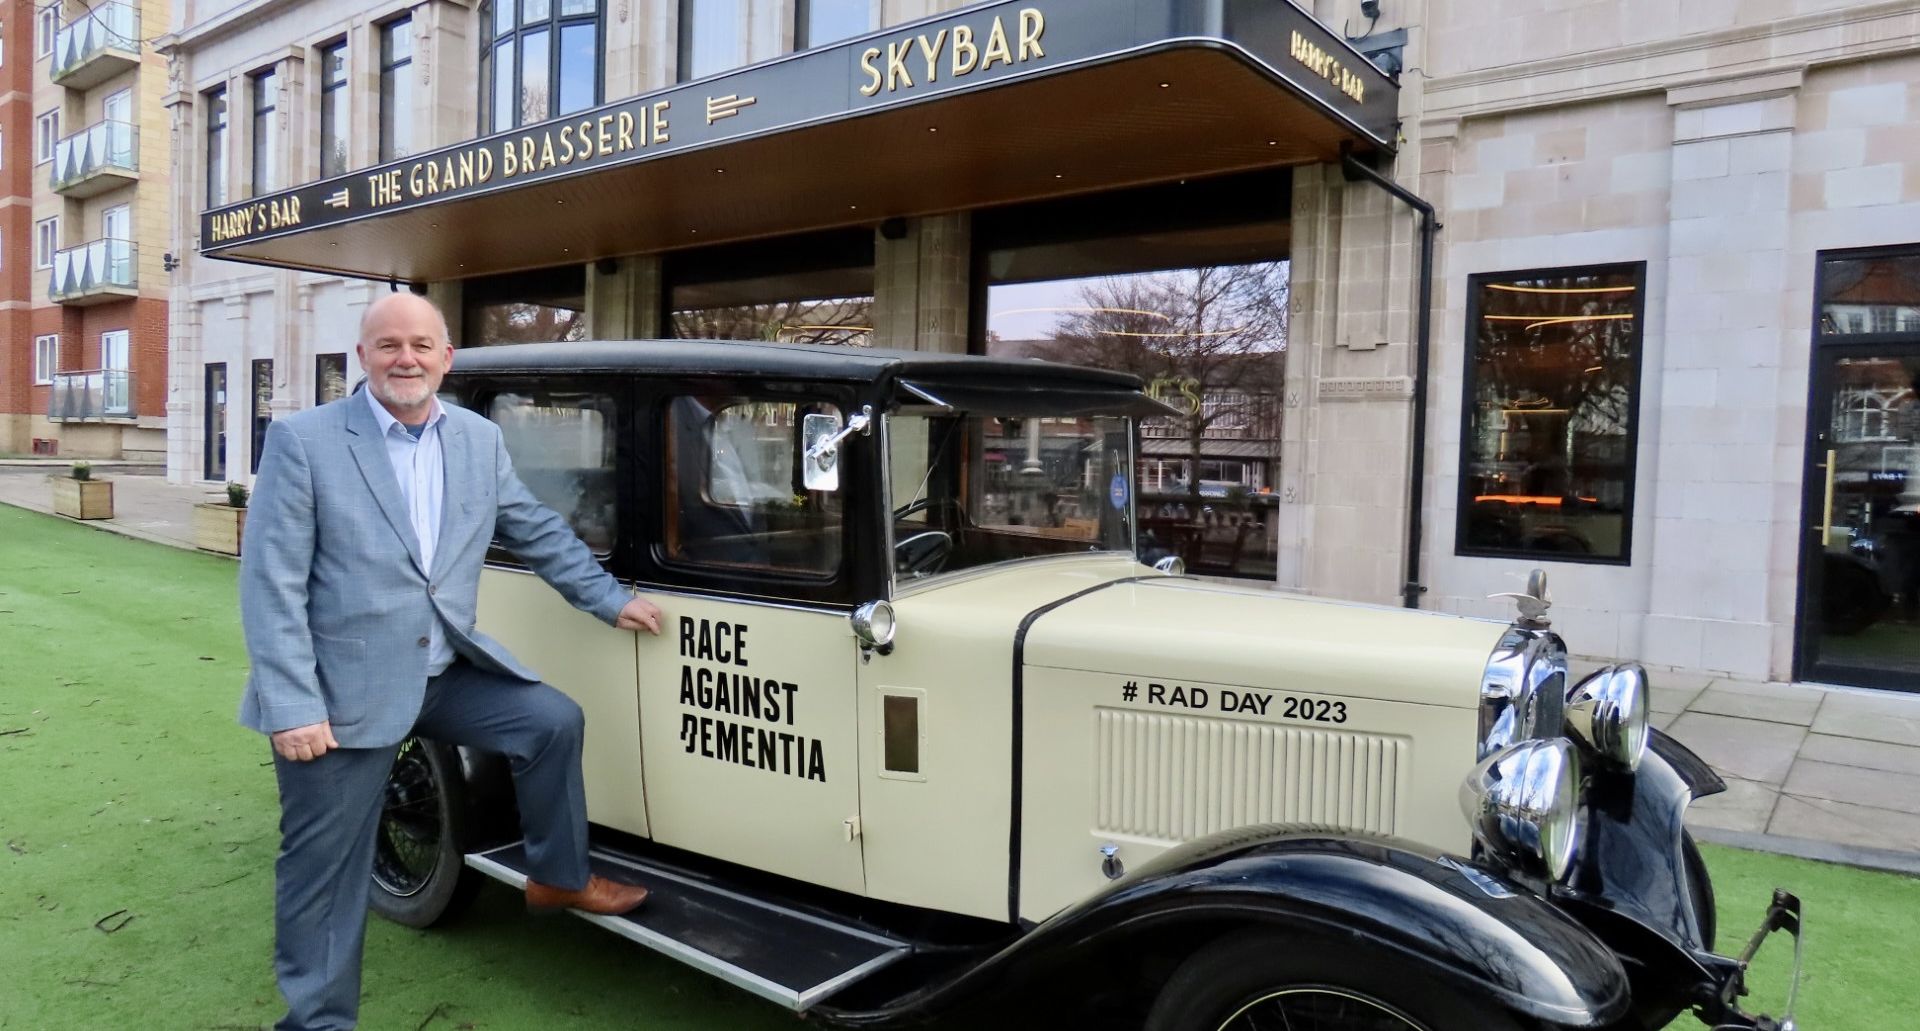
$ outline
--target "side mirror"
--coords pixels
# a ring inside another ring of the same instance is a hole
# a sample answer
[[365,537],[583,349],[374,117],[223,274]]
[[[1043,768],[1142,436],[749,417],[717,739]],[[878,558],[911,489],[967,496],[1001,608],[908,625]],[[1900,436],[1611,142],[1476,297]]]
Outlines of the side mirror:
[[837,416],[822,413],[804,415],[802,420],[803,464],[803,484],[808,491],[837,491],[839,484],[837,457],[837,447],[823,447],[824,442],[832,438],[839,428]]
[[834,415],[822,413],[804,415],[802,423],[803,458],[803,483],[807,490],[836,491],[839,485],[838,468],[838,449],[841,442],[854,433],[866,434],[871,431],[873,415],[871,406],[863,406],[862,410],[851,417],[843,428]]

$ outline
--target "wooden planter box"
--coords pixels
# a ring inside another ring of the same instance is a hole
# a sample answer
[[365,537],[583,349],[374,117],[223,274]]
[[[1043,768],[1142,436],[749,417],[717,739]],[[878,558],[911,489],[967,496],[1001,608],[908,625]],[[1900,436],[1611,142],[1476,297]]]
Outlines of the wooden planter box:
[[193,518],[194,541],[197,548],[213,552],[238,556],[241,552],[242,540],[247,509],[219,503],[203,503],[194,505]]
[[49,476],[52,486],[55,512],[60,515],[82,520],[109,519],[113,517],[112,481],[95,479],[78,480],[66,475]]

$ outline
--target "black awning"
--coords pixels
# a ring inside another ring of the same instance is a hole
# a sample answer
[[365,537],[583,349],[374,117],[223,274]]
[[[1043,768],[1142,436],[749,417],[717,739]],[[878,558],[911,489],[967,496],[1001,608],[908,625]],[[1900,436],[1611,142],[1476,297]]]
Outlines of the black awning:
[[645,94],[572,115],[205,211],[198,241],[204,255],[275,266],[413,281],[443,280],[1087,192],[1250,169],[1335,160],[1341,149],[1392,150],[1398,88],[1353,49],[1287,0],[1003,0]]

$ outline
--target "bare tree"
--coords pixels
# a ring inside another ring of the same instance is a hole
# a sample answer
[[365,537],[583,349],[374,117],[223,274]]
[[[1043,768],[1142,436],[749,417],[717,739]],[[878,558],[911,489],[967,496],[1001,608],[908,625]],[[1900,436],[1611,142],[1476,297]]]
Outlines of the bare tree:
[[756,340],[851,346],[872,346],[872,298],[864,297],[788,301],[675,311],[672,315],[675,336],[685,339]]
[[1080,288],[1083,309],[1063,316],[1055,330],[1053,343],[1036,350],[1038,355],[1140,375],[1157,397],[1183,411],[1182,423],[1190,462],[1186,488],[1198,507],[1202,443],[1209,429],[1224,420],[1250,419],[1270,424],[1273,398],[1281,392],[1288,323],[1289,278],[1287,262],[1271,262],[1234,266],[1216,266],[1102,279]]

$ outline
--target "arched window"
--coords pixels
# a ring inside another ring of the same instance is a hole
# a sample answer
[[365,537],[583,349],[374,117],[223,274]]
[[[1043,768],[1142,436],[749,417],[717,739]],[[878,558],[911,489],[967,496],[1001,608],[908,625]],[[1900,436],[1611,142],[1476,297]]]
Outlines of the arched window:
[[483,39],[480,54],[480,130],[482,134],[502,131],[590,108],[602,101],[602,0],[488,0],[479,7]]

